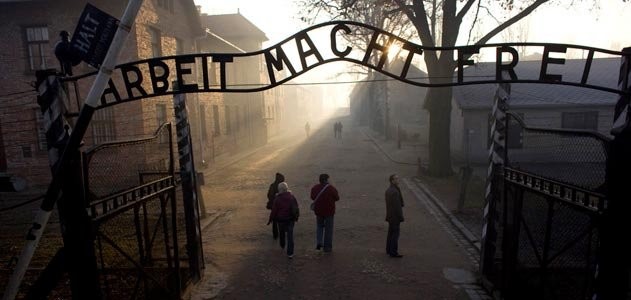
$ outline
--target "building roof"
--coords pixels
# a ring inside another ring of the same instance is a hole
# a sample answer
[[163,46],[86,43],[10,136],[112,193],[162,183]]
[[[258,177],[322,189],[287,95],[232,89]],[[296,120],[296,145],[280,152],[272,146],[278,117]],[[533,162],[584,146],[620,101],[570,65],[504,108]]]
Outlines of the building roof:
[[251,38],[259,38],[259,41],[263,42],[268,40],[264,32],[242,15],[239,13],[234,14],[208,15],[202,15],[201,18],[202,26],[208,28],[218,35],[229,40],[232,38],[246,37]]
[[190,15],[190,16],[191,17],[187,18],[190,23],[191,28],[193,31],[194,36],[200,36],[204,34],[204,30],[202,26],[198,10],[193,0],[182,0],[182,4],[186,10],[186,13]]
[[[597,90],[579,87],[553,84],[521,83],[511,85],[511,93],[509,104],[512,108],[562,107],[575,106],[614,106],[617,100],[617,94]],[[485,109],[491,107],[496,89],[496,85],[490,84],[479,84],[454,87],[453,96],[458,106],[462,109]],[[620,63],[620,58],[594,58],[587,82],[587,84],[616,88]],[[548,74],[556,74],[563,75],[563,81],[580,82],[585,65],[586,59],[567,59],[564,65],[548,64]],[[541,68],[541,59],[531,61],[520,61],[516,66],[515,71],[519,79],[537,79]],[[464,69],[465,82],[468,76],[495,76],[495,62],[491,63],[480,63]]]

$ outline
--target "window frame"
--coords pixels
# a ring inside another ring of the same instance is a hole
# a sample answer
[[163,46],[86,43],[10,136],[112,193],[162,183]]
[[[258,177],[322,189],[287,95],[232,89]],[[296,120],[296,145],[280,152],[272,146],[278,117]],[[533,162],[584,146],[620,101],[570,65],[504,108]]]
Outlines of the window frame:
[[[52,64],[49,60],[52,56],[44,54],[51,52],[45,47],[50,44],[50,35],[49,28],[47,24],[34,24],[30,25],[22,26],[22,31],[25,50],[26,62],[25,69],[27,73],[32,73],[36,71],[45,69],[50,67]],[[43,35],[41,39],[30,40],[29,35],[29,30],[33,30],[36,29],[45,29],[45,39]],[[35,65],[35,57],[34,53],[32,46],[34,47],[36,46],[38,50],[38,58],[40,63],[39,67]]]
[[[161,57],[163,55],[162,42],[162,32],[160,29],[150,26],[148,26],[148,27],[150,34],[150,38],[151,52],[152,50],[151,57],[153,58],[157,57]],[[156,51],[158,52],[156,55]]]
[[102,144],[102,143],[116,140],[116,120],[114,111],[112,107],[108,107],[95,111],[90,125],[91,126],[92,138],[94,145]]
[[[599,111],[595,110],[596,111],[567,111],[561,112],[561,128],[566,129],[572,129],[585,130],[598,131]],[[590,121],[590,117],[592,117],[593,124],[588,124],[588,121]],[[581,120],[577,122],[578,119],[577,116],[580,116]]]

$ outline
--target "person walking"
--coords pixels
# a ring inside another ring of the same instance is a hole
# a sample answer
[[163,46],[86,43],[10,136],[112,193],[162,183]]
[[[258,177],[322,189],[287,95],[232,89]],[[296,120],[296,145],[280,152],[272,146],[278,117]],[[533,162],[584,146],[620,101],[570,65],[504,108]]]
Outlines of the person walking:
[[310,126],[309,122],[306,122],[305,126],[305,130],[307,138],[309,137],[310,133]]
[[298,202],[289,189],[286,182],[282,182],[278,184],[278,193],[274,200],[269,219],[268,224],[274,221],[278,223],[280,238],[279,240],[281,248],[285,249],[285,245],[287,245],[286,252],[289,259],[293,258],[294,252],[294,247],[293,230],[295,222],[297,222],[299,217],[299,211]]
[[332,252],[333,229],[335,210],[335,202],[339,200],[339,195],[337,189],[329,183],[329,174],[319,174],[319,183],[312,187],[310,195],[313,201],[311,207],[315,214],[317,219],[316,228],[316,249],[319,250],[324,249],[324,252]]
[[[274,182],[270,184],[267,195],[267,199],[268,199],[266,206],[267,209],[270,210],[272,209],[274,200],[276,196],[278,193],[278,186],[280,183],[285,181],[285,179],[284,175],[280,173],[276,173]],[[278,225],[276,221],[272,220],[272,229],[273,239],[277,239],[278,237]]]
[[400,232],[400,223],[404,221],[402,209],[404,204],[401,192],[399,186],[399,179],[396,174],[392,174],[389,178],[390,186],[385,192],[386,208],[386,220],[388,223],[388,230],[386,246],[386,252],[390,257],[397,258],[401,258],[402,256],[398,251],[398,243]]
[[338,130],[339,126],[338,127],[338,122],[335,122],[334,125],[334,138],[338,139],[337,138],[338,134]]
[[343,126],[341,122],[341,120],[338,125],[338,138],[341,139],[342,139],[342,132]]

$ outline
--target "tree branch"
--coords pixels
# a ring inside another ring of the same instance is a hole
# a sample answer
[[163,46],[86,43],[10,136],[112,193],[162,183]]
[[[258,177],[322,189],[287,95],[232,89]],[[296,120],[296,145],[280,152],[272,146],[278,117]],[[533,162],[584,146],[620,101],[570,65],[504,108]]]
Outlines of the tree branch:
[[522,19],[527,16],[531,13],[537,8],[550,0],[538,0],[526,8],[519,13],[503,23],[498,25],[496,28],[492,30],[480,39],[475,45],[482,45],[489,41],[493,37],[508,27]]
[[476,0],[468,0],[464,7],[458,13],[456,17],[460,20],[460,22],[462,21],[463,17],[467,14],[469,10]]
[[471,42],[472,34],[474,27],[475,23],[476,24],[478,17],[481,5],[481,1],[479,1],[477,7],[474,19],[470,28],[467,40],[467,44],[469,44]]

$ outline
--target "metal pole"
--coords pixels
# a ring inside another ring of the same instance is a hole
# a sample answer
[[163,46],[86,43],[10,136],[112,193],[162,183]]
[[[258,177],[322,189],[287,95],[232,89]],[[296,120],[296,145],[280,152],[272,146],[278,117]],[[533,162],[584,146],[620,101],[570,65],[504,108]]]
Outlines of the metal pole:
[[[201,236],[199,199],[197,193],[197,184],[189,121],[185,102],[186,98],[186,94],[174,94],[174,107],[176,123],[177,142],[179,157],[181,182],[182,186],[183,200],[186,225],[187,243],[186,247],[189,255],[190,271],[193,282],[198,282],[201,278],[203,266],[203,254]],[[177,90],[178,82],[173,82],[173,88]]]
[[143,0],[130,0],[123,15],[111,45],[80,112],[76,126],[71,134],[69,139],[55,168],[52,179],[47,191],[46,196],[37,214],[26,238],[26,243],[20,256],[16,267],[10,279],[2,300],[11,300],[16,297],[20,284],[46,226],[60,191],[63,169],[70,157],[78,147],[85,133],[103,92],[110,78],[118,56],[135,20],[137,14],[142,4]]

